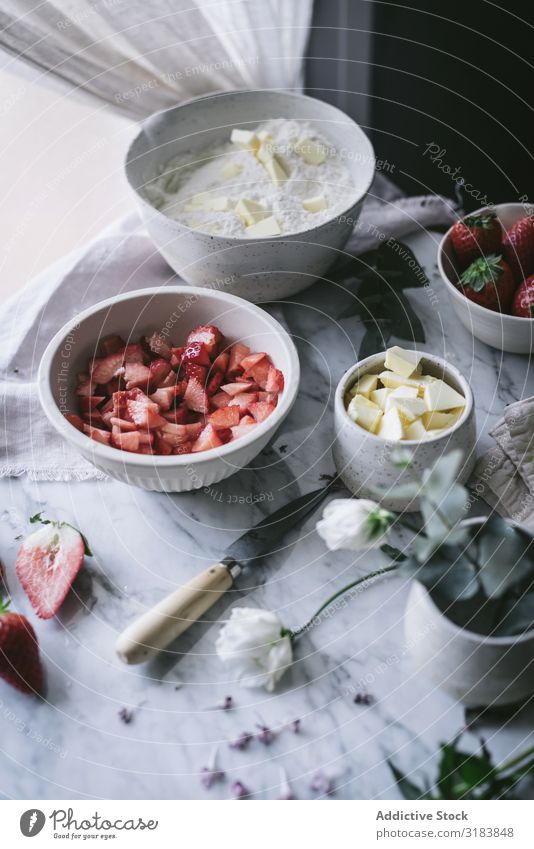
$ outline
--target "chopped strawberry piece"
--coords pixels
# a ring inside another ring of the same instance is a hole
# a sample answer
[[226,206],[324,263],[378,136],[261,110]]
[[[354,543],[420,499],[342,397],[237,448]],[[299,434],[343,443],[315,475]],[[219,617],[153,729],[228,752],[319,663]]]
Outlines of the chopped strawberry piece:
[[137,425],[133,422],[123,419],[111,416],[109,420],[111,427],[116,428],[121,431],[127,431],[132,432],[137,430]]
[[173,368],[177,368],[180,366],[185,347],[173,347],[171,350],[171,365]]
[[222,371],[224,375],[228,369],[229,359],[229,352],[222,352],[214,359],[212,366],[212,370],[217,371]]
[[188,421],[188,417],[190,414],[190,412],[185,404],[183,404],[176,408],[170,410],[166,412],[162,412],[162,416],[169,422],[176,424],[186,424]]
[[114,447],[130,452],[134,452],[138,451],[140,443],[140,435],[138,431],[130,432],[117,431],[111,433],[111,441]]
[[190,410],[202,413],[207,413],[209,410],[209,405],[207,393],[199,381],[194,377],[189,380],[184,397],[184,400],[187,406]]
[[123,390],[125,386],[124,382],[119,376],[118,378],[114,378],[105,385],[105,391],[108,396],[112,395],[116,392]]
[[139,343],[133,343],[127,345],[124,350],[124,363],[137,363],[144,364],[144,355],[142,347]]
[[258,401],[265,401],[273,404],[276,406],[278,402],[278,394],[273,392],[260,391],[258,394]]
[[106,339],[102,340],[101,345],[102,355],[107,356],[111,355],[123,350],[126,346],[126,344],[122,338],[118,335],[112,335]]
[[220,387],[221,384],[224,377],[223,371],[215,371],[210,378],[207,384],[206,390],[208,395],[212,395],[216,393]]
[[196,439],[202,430],[202,423],[177,425],[165,421],[165,425],[161,428],[160,433],[161,438],[168,442],[173,447],[186,442]]
[[181,455],[188,454],[192,452],[192,442],[188,441],[176,446],[172,450],[172,455]]
[[95,385],[88,375],[78,375],[78,383],[76,393],[79,396],[92,396],[94,393],[94,387]]
[[213,355],[216,348],[222,340],[222,335],[218,328],[213,325],[202,325],[193,329],[189,334],[187,338],[186,343],[188,346],[196,342],[202,343],[206,348],[209,355]]
[[206,382],[208,371],[207,367],[196,364],[198,363],[187,362],[184,367],[185,373],[187,379],[194,378],[203,386],[207,383]]
[[175,387],[168,387],[166,388],[160,388],[150,394],[150,400],[159,405],[160,412],[169,410],[175,398]]
[[124,360],[123,352],[117,352],[102,358],[96,359],[90,363],[90,377],[93,382],[99,384],[105,384],[113,378],[121,368]]
[[247,415],[243,416],[240,422],[241,425],[245,425],[250,424],[255,425],[256,423],[255,419],[250,415]]
[[164,439],[160,432],[156,431],[155,434],[155,450],[158,455],[170,455],[172,452],[172,446],[169,441]]
[[244,378],[251,378],[261,389],[266,390],[266,387],[271,366],[268,358],[264,357],[244,374]]
[[145,386],[149,383],[151,376],[151,372],[148,367],[141,363],[134,362],[126,364],[125,368],[124,377],[128,389]]
[[221,391],[210,397],[210,404],[218,409],[224,407],[228,405],[230,400],[230,396],[226,393]]
[[265,388],[266,391],[270,393],[279,393],[283,391],[284,387],[284,377],[281,371],[273,366],[271,366],[269,370],[268,376]]
[[214,427],[208,423],[200,433],[197,439],[193,443],[191,451],[195,453],[212,449],[217,447],[221,447],[223,443]]
[[172,352],[172,346],[168,339],[161,333],[155,332],[151,336],[146,338],[147,345],[151,351],[159,357],[170,360]]
[[225,444],[231,441],[233,437],[232,430],[231,428],[216,428],[219,439]]
[[258,402],[250,405],[250,412],[253,416],[257,423],[264,421],[274,410],[275,406],[266,402]]
[[102,444],[109,444],[111,435],[109,431],[85,424],[83,429],[85,434],[94,440]]
[[246,383],[240,383],[236,382],[227,384],[221,386],[221,389],[227,394],[233,397],[238,394],[246,392],[251,387]]
[[249,370],[254,366],[261,360],[267,356],[263,351],[258,353],[253,353],[243,358],[240,364],[241,368],[245,371]]
[[229,428],[238,424],[239,424],[240,414],[238,407],[228,406],[217,410],[208,416],[208,422],[212,424],[215,428]]
[[117,392],[113,393],[112,397],[113,403],[113,412],[116,417],[124,418],[128,415],[127,410],[127,401],[134,397],[132,393],[125,390],[122,390]]
[[250,404],[256,403],[259,399],[258,393],[249,393],[245,392],[237,395],[231,399],[228,406],[232,407],[236,405],[241,415],[249,411]]
[[64,413],[64,418],[73,426],[79,431],[83,432],[84,428],[84,424],[81,418],[74,414],[70,414]]
[[151,389],[155,390],[160,387],[162,382],[170,375],[172,370],[170,364],[164,359],[155,359],[150,363],[149,370],[150,374],[148,383]]
[[247,435],[256,427],[256,423],[245,423],[241,422],[239,425],[232,428],[232,438],[237,439]]
[[242,360],[250,354],[250,348],[244,344],[236,343],[231,347],[230,352],[229,363],[227,373],[231,375],[240,370]]
[[82,396],[80,399],[80,408],[83,412],[87,412],[96,408],[101,402],[105,400],[105,396]]
[[98,410],[90,410],[82,413],[82,417],[85,422],[92,426],[96,427],[100,427],[105,424],[101,414]]
[[153,402],[145,395],[140,391],[135,397],[127,401],[127,409],[129,416],[139,427],[148,428],[148,429],[162,426],[167,421],[159,415],[159,406]]
[[161,381],[158,388],[166,388],[174,386],[176,383],[176,374],[172,369],[169,375],[165,379]]
[[210,366],[210,361],[209,352],[207,346],[201,342],[196,341],[188,344],[182,355],[182,363],[184,364],[190,362],[205,366]]
[[154,434],[148,431],[139,431],[139,439],[140,447],[147,446],[152,446],[154,439]]
[[67,524],[50,521],[30,536],[23,542],[16,559],[16,569],[18,577],[33,607],[40,618],[51,619],[59,609],[83,563],[85,548],[83,539],[79,531]]

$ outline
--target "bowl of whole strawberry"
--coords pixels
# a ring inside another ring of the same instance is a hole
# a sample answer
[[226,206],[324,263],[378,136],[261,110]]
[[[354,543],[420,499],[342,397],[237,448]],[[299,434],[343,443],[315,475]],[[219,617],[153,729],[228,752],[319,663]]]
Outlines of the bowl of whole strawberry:
[[149,490],[179,492],[212,485],[247,465],[264,447],[290,411],[297,395],[300,369],[296,349],[287,331],[264,310],[229,293],[178,285],[160,290],[146,289],[111,298],[86,310],[58,332],[44,352],[39,371],[40,399],[46,415],[58,432],[88,460],[111,477]]
[[438,250],[438,266],[454,309],[461,322],[474,336],[492,347],[515,353],[531,353],[534,349],[534,217],[527,215],[525,207],[518,203],[507,203],[481,209],[456,222],[443,237]]

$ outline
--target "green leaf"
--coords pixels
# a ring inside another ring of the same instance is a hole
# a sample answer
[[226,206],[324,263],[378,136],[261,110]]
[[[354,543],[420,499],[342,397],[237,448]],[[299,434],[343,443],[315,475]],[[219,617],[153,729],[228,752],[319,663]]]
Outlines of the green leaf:
[[66,522],[53,522],[50,520],[46,520],[42,518],[42,512],[40,512],[35,514],[29,519],[30,523],[40,523],[45,525],[50,524],[54,524],[58,526],[67,526],[79,533],[82,539],[84,547],[84,555],[92,558],[93,554],[86,537],[80,530],[71,524]]
[[520,534],[503,519],[494,513],[487,520],[481,528],[477,528],[474,534],[474,546],[481,569],[480,574],[480,581],[488,598],[501,597],[512,587],[527,579],[534,580],[534,567],[532,556],[534,551],[533,542],[530,538]]
[[29,522],[32,523],[50,524],[50,520],[46,520],[42,518],[43,515],[41,510],[41,512],[37,513],[30,517]]
[[419,800],[427,797],[426,795],[426,791],[418,787],[403,774],[395,765],[392,761],[388,759],[388,765],[392,772],[398,787],[404,798],[408,800]]
[[84,552],[85,556],[93,557],[93,553],[90,547],[87,539],[83,533],[80,530],[69,523],[61,523],[67,525],[77,531],[80,535],[82,539],[84,547]]
[[362,360],[375,353],[386,350],[391,335],[389,329],[389,322],[379,321],[372,325],[368,325],[358,351],[358,358]]
[[450,603],[469,598],[476,594],[478,587],[475,569],[464,557],[462,549],[457,547],[440,546],[415,572],[414,577],[432,593],[438,593],[441,598],[446,600]]
[[534,592],[530,592],[518,599],[514,598],[505,599],[500,607],[499,614],[499,621],[492,631],[492,636],[512,636],[519,635],[534,628]]
[[380,550],[385,554],[391,558],[395,562],[403,562],[408,559],[406,555],[402,553],[399,549],[386,543],[385,543],[380,546]]

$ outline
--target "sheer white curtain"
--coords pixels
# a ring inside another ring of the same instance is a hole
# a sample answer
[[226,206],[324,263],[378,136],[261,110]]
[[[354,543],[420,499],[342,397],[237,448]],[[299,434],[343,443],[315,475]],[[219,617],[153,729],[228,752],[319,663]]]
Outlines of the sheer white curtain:
[[313,0],[43,0],[2,0],[0,7],[0,47],[9,54],[2,65],[8,69],[13,56],[28,62],[45,79],[51,77],[99,98],[132,117],[140,117],[189,97],[215,90],[247,88],[299,88],[302,83],[302,67],[311,19]]

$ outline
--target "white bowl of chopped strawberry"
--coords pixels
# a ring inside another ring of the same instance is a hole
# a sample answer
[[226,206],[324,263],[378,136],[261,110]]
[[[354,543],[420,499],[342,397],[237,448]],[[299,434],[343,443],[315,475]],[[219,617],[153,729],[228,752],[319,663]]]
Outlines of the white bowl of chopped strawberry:
[[295,347],[287,331],[263,309],[227,293],[186,286],[156,291],[148,288],[102,301],[79,315],[54,336],[42,358],[39,375],[40,398],[47,417],[62,436],[84,456],[109,476],[150,490],[180,492],[212,485],[245,466],[262,450],[287,415],[298,392],[299,362]]
[[534,349],[534,219],[521,203],[508,203],[480,209],[455,223],[443,237],[438,250],[438,266],[454,309],[462,324],[477,338],[493,347],[516,353],[531,353]]

